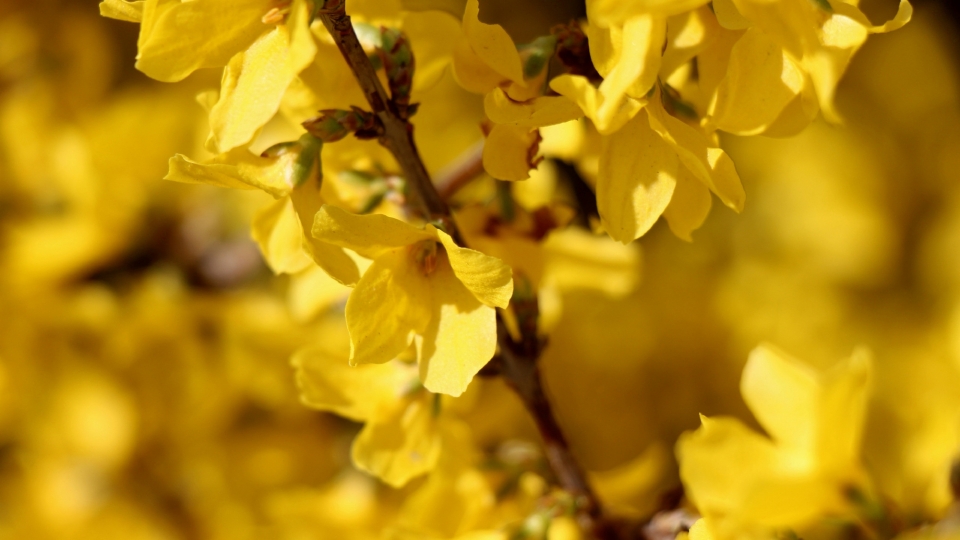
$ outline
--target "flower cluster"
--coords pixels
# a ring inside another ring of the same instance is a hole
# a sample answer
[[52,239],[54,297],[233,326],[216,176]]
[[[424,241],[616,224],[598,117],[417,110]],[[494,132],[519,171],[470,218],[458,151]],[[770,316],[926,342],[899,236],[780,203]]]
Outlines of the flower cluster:
[[[947,186],[952,159],[926,127],[935,117],[948,142],[957,139],[954,74],[931,15],[870,46],[868,36],[900,29],[914,16],[910,1],[887,2],[889,22],[873,24],[855,0],[586,0],[581,19],[562,21],[520,3],[493,25],[494,0],[102,0],[100,15],[138,25],[135,68],[163,86],[121,69],[111,76],[110,35],[123,25],[71,11],[66,0],[45,0],[0,14],[0,309],[18,315],[0,336],[0,501],[0,537],[372,538],[472,540],[614,538],[901,538],[954,536],[960,486],[949,483],[960,445],[960,347],[957,343],[956,192]],[[923,60],[938,84],[921,87],[901,82],[916,77],[895,47]],[[923,170],[919,189],[882,179]],[[710,215],[714,197],[737,213]]]

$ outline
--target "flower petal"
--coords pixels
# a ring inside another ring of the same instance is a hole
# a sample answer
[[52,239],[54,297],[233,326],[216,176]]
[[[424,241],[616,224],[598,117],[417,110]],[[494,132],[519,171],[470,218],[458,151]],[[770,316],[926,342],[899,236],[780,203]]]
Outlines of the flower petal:
[[276,158],[263,158],[255,155],[244,149],[237,149],[228,153],[217,156],[210,162],[205,164],[197,163],[182,155],[177,154],[169,160],[169,172],[163,179],[186,183],[199,183],[238,189],[260,189],[277,198],[281,198],[289,194],[292,186],[288,177],[289,161],[293,156],[287,155]]
[[587,0],[588,17],[591,22],[603,26],[622,24],[625,20],[639,15],[654,14],[666,16],[679,14],[691,10],[707,3],[711,0]]
[[422,240],[436,239],[430,233],[394,218],[379,214],[357,215],[331,205],[323,205],[315,216],[312,231],[313,238],[335,245],[350,249],[367,258],[375,259],[386,251],[413,244]]
[[676,185],[679,166],[676,154],[650,126],[645,111],[641,113],[616,132],[603,138],[602,143],[597,186],[597,203],[603,225],[610,236],[623,243],[628,243],[646,233],[663,212],[669,203]]
[[534,128],[559,124],[582,117],[583,113],[578,105],[572,100],[563,96],[543,96],[524,102],[518,102],[510,99],[502,89],[495,88],[485,96],[484,103],[485,113],[490,120],[498,124],[507,124],[521,127]]
[[539,150],[538,144],[540,139],[538,130],[509,124],[495,124],[487,135],[483,150],[482,159],[484,170],[492,177],[500,180],[521,181],[528,179],[531,170],[536,168],[535,157]]
[[464,11],[462,25],[464,34],[471,48],[481,60],[504,78],[521,85],[525,86],[521,59],[514,42],[507,32],[499,25],[490,25],[479,21],[479,0],[468,0]]
[[134,1],[118,0],[102,0],[99,5],[100,15],[106,17],[129,22],[141,22],[143,18],[143,12],[145,0]]
[[628,97],[620,101],[617,109],[611,113],[609,107],[605,108],[606,114],[601,117],[598,111],[606,103],[606,99],[584,76],[562,75],[551,80],[550,87],[559,94],[576,102],[583,112],[594,124],[600,134],[604,135],[612,133],[618,130],[642,109],[647,101],[633,99]]
[[295,188],[290,195],[295,210],[298,217],[301,232],[302,246],[316,264],[335,280],[343,285],[352,286],[358,282],[360,275],[356,262],[339,246],[326,242],[314,237],[311,232],[315,216],[323,205],[323,199],[316,179],[310,179]]
[[401,400],[382,407],[372,415],[354,441],[351,453],[352,460],[357,467],[379,478],[393,487],[401,487],[412,479],[433,469],[440,457],[441,441],[430,401],[431,395],[421,391],[417,396]]
[[146,0],[138,43],[137,68],[152,78],[166,82],[175,82],[183,79],[197,69],[223,66],[237,53],[244,50],[271,27],[262,24],[261,19],[271,8],[272,0],[212,0],[184,2],[180,0]]
[[437,233],[445,249],[454,274],[479,301],[488,306],[506,308],[513,294],[513,288],[512,269],[501,260],[474,250],[457,246],[450,235],[438,229]]
[[677,181],[677,185],[670,202],[663,214],[671,230],[678,237],[687,241],[692,241],[691,233],[700,227],[708,216],[712,203],[712,198],[709,190],[685,169],[681,167]]
[[261,36],[246,50],[235,55],[224,70],[219,100],[210,111],[210,124],[212,141],[218,151],[223,152],[250,142],[262,126],[276,114],[284,93],[297,74],[311,62],[316,52],[316,47],[307,25],[307,7],[301,0],[293,4],[287,25],[282,24]]
[[386,251],[376,258],[361,278],[347,301],[345,313],[351,340],[350,364],[383,363],[392,360],[404,351],[412,342],[413,334],[421,332],[430,324],[432,295],[430,284],[418,267],[407,249],[400,248],[392,251]]
[[716,194],[724,204],[738,212],[742,210],[745,198],[745,194],[738,174],[730,157],[721,149],[703,132],[668,114],[664,109],[657,96],[647,108],[650,120],[650,126],[662,136],[664,141],[672,147],[683,165]]
[[476,374],[492,357],[496,349],[497,332],[495,310],[481,303],[467,287],[460,281],[447,261],[438,261],[438,265],[430,278],[433,291],[433,314],[430,325],[424,333],[420,353],[420,378],[426,388],[432,392],[458,396],[463,393]]
[[306,268],[312,262],[302,248],[303,235],[299,219],[290,198],[282,198],[272,202],[255,216],[251,223],[252,237],[258,244],[265,261],[272,271],[277,274],[290,273],[296,273]]
[[332,338],[336,341],[337,336],[332,336],[327,331],[323,336],[325,345],[308,347],[297,351],[290,360],[295,370],[301,401],[308,407],[331,412],[356,421],[371,420],[380,403],[395,400],[399,389],[417,380],[415,374],[406,363],[394,362],[381,365],[350,366],[347,361],[346,354],[337,354],[338,347],[332,347],[327,340]]

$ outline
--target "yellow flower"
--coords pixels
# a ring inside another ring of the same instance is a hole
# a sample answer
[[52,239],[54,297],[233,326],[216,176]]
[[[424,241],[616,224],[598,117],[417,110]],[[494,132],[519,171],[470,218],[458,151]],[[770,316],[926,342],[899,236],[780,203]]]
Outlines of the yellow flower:
[[[259,157],[244,149],[238,149],[216,156],[206,163],[197,163],[179,154],[170,159],[168,175],[164,179],[187,183],[199,183],[238,189],[259,189],[273,196],[276,200],[261,211],[254,219],[252,235],[259,245],[266,261],[275,273],[295,273],[307,269],[311,259],[335,280],[346,285],[354,285],[360,277],[357,265],[341,248],[316,240],[308,232],[313,216],[325,201],[321,193],[322,187],[316,177],[319,166],[319,147],[284,152],[274,157]],[[304,161],[303,156],[312,151],[312,161]]]
[[441,438],[438,428],[439,415],[434,403],[439,397],[426,391],[418,382],[415,367],[400,361],[391,362],[381,365],[349,366],[339,348],[331,345],[338,337],[330,331],[324,335],[324,344],[297,351],[291,361],[297,372],[297,379],[303,403],[313,408],[330,411],[355,421],[363,422],[364,426],[353,442],[351,457],[356,466],[396,488],[434,468],[440,456]]
[[314,237],[324,243],[350,249],[373,261],[357,284],[346,304],[346,317],[351,339],[350,363],[354,364],[383,363],[394,359],[410,346],[416,335],[421,381],[429,391],[457,396],[463,392],[473,377],[492,356],[496,346],[495,307],[506,308],[514,290],[511,269],[498,259],[473,250],[457,246],[448,234],[429,225],[422,229],[383,215],[354,215],[333,206],[324,205],[317,214],[312,229]]
[[[726,81],[728,97],[718,96],[719,100],[735,100],[720,108],[738,105],[736,112],[746,117],[718,120],[718,126],[726,120],[734,132],[764,132],[764,124],[776,120],[776,109],[784,110],[791,97],[804,97],[804,116],[812,119],[817,104],[828,120],[836,121],[840,118],[833,105],[835,90],[853,55],[865,42],[869,34],[893,31],[910,21],[913,9],[908,0],[901,0],[895,18],[880,26],[873,26],[853,1],[841,0],[780,0],[772,2],[765,0],[718,0],[714,5],[719,23],[730,30],[751,29],[744,36],[745,43],[734,48]],[[735,114],[730,112],[720,112],[721,118]],[[800,129],[795,128],[782,134],[792,134]],[[814,90],[816,99],[815,104],[810,101]],[[763,97],[773,98],[764,104]],[[798,115],[799,111],[793,111],[789,114]]]
[[744,369],[741,385],[742,397],[770,438],[755,432],[735,418],[702,418],[702,426],[694,432],[683,435],[676,446],[681,476],[688,494],[706,519],[714,538],[737,538],[748,531],[793,528],[810,524],[814,519],[848,510],[847,490],[862,488],[863,482],[859,456],[870,384],[871,364],[866,354],[858,351],[847,361],[824,373],[818,373],[769,347],[763,346],[753,351]]
[[575,119],[580,116],[577,105],[564,96],[541,96],[548,71],[546,67],[555,42],[552,38],[542,38],[527,46],[523,55],[505,30],[498,25],[488,25],[479,20],[479,0],[470,0],[465,7],[462,24],[463,37],[455,48],[453,56],[453,74],[459,84],[469,91],[486,94],[484,104],[486,115],[494,123],[488,133],[483,152],[483,168],[496,179],[515,181],[529,179],[530,170],[537,168],[540,136],[538,128]]
[[259,130],[278,111],[283,94],[299,73],[312,62],[317,49],[311,32],[307,0],[243,0],[236,2],[221,0],[186,1],[178,0],[147,0],[140,2],[105,0],[100,6],[102,15],[141,23],[136,67],[152,78],[167,82],[179,81],[201,68],[225,67],[218,101],[210,109],[211,147],[214,151],[225,152],[250,142]]
[[582,76],[564,75],[551,81],[551,87],[562,95],[569,95],[579,103],[585,115],[593,120],[601,135],[600,161],[596,186],[598,209],[605,229],[614,239],[627,243],[645,234],[662,214],[679,238],[690,240],[690,234],[703,223],[711,207],[710,191],[714,192],[725,205],[739,212],[743,207],[745,196],[738,174],[731,159],[717,144],[715,136],[700,128],[692,126],[665,111],[660,90],[656,89],[646,103],[628,97],[612,122],[601,130],[599,113],[604,97]]
[[588,2],[588,16],[592,23],[607,26],[621,24],[626,20],[633,17],[651,14],[664,16],[675,15],[692,10],[709,2],[709,0],[593,0]]

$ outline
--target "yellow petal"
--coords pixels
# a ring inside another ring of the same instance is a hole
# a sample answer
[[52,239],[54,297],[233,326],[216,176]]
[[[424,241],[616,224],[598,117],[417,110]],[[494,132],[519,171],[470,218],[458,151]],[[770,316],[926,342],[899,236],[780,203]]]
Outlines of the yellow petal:
[[779,459],[774,445],[770,440],[744,426],[739,420],[731,418],[709,418],[701,416],[702,426],[694,432],[683,434],[678,441],[676,449],[683,484],[692,500],[701,511],[713,514],[735,513],[739,511],[745,501],[751,494],[758,479],[771,477],[777,471]]
[[349,296],[351,289],[330,277],[327,272],[316,266],[311,265],[303,271],[291,277],[287,293],[287,301],[291,314],[296,321],[303,323],[309,322],[319,315],[337,304],[342,304]]
[[292,187],[288,174],[291,156],[282,156],[278,158],[263,158],[255,155],[244,149],[239,149],[216,157],[210,163],[202,164],[194,162],[179,153],[169,160],[169,172],[164,178],[168,180],[186,183],[199,183],[238,189],[260,189],[279,199],[288,195]]
[[666,48],[663,52],[660,69],[661,78],[666,78],[683,65],[687,63],[704,49],[710,41],[714,38],[718,31],[716,19],[707,7],[670,17],[667,21]]
[[654,14],[665,16],[676,15],[694,9],[709,2],[709,0],[588,0],[587,5],[588,17],[591,23],[607,26],[621,24],[630,18],[641,15]]
[[802,92],[791,101],[783,110],[776,120],[765,128],[762,134],[768,137],[793,137],[808,127],[817,116],[820,110],[818,99],[811,79],[807,76]]
[[197,69],[223,66],[237,53],[244,50],[260,36],[271,28],[260,21],[272,6],[272,0],[213,0],[185,2],[178,0],[146,0],[143,9],[143,17],[138,43],[137,68],[152,78],[167,82],[179,81]]
[[681,239],[688,241],[692,241],[691,233],[702,225],[709,213],[712,203],[712,198],[708,189],[685,169],[681,168],[677,181],[677,185],[670,202],[663,214],[672,232]]
[[[437,538],[459,539],[458,532],[478,524],[492,509],[494,498],[489,481],[477,469],[446,471],[442,463],[435,472],[429,476],[425,483],[405,500],[400,512],[398,525],[403,529],[435,533]],[[451,451],[444,443],[444,462]],[[409,540],[424,540],[425,535],[414,536]]]
[[400,220],[379,214],[357,215],[331,205],[325,205],[316,213],[312,230],[313,236],[319,240],[353,250],[364,257],[374,259],[388,251],[422,241],[437,238],[428,232],[408,224]]
[[597,203],[603,225],[610,236],[623,243],[628,243],[646,233],[667,207],[675,189],[679,164],[675,153],[650,126],[644,111],[613,134],[603,137],[597,185]]
[[818,451],[821,468],[832,473],[842,475],[853,475],[852,465],[858,463],[861,452],[863,433],[866,423],[867,409],[870,396],[872,373],[872,362],[868,352],[862,349],[854,352],[851,358],[823,374],[822,381],[820,428],[818,434],[819,447]]
[[296,352],[291,359],[296,375],[301,401],[309,407],[330,412],[357,421],[364,421],[372,418],[378,406],[385,402],[395,400],[398,392],[416,381],[416,374],[409,365],[398,362],[376,365],[349,366],[345,353],[340,355],[328,342],[324,345],[304,348]]
[[[313,236],[312,232],[315,216],[320,210],[323,204],[317,179],[310,179],[293,189],[290,195],[298,220],[301,231],[302,246],[317,265],[336,281],[347,286],[354,286],[361,277],[357,265],[341,247],[321,240]],[[319,167],[319,162],[314,165]]]
[[424,333],[420,353],[420,378],[426,388],[433,392],[456,396],[461,395],[477,373],[492,357],[496,348],[497,335],[494,309],[481,303],[454,273],[448,261],[441,255],[436,268],[429,278],[433,293],[432,301],[433,313],[430,325]]
[[622,25],[618,24],[614,26],[601,26],[594,24],[589,24],[583,29],[588,39],[590,56],[596,70],[605,79],[615,67],[619,60],[622,52]]
[[730,30],[741,30],[750,27],[750,22],[741,14],[732,0],[713,0],[712,4],[718,23],[724,28]]
[[771,437],[785,448],[801,452],[808,452],[811,457],[816,437],[819,386],[815,372],[805,365],[768,346],[762,346],[752,351],[744,368],[741,383],[741,393],[745,402],[760,424]]
[[601,118],[598,111],[604,104],[606,99],[584,76],[562,75],[551,80],[550,87],[559,94],[575,101],[585,115],[593,121],[599,133],[604,135],[615,132],[640,111],[646,102],[627,97],[621,100],[616,110],[611,115],[609,106],[604,110],[608,113]]
[[881,25],[877,26],[873,25],[869,20],[855,4],[839,3],[835,8],[837,12],[855,20],[868,29],[869,33],[886,33],[900,29],[912,19],[913,11],[913,7],[908,0],[900,0],[897,13],[895,14],[894,18]]
[[662,136],[664,141],[672,147],[683,165],[718,196],[724,204],[738,212],[742,210],[745,198],[745,194],[738,174],[729,156],[721,149],[703,132],[666,113],[659,99],[655,97],[647,108],[649,112],[650,126]]
[[562,96],[543,96],[524,102],[518,102],[510,99],[502,89],[496,87],[484,97],[484,107],[487,117],[493,122],[499,124],[507,124],[520,127],[535,128],[559,124],[580,118],[583,114],[579,106],[569,98]]
[[223,152],[250,142],[259,130],[278,110],[284,93],[296,75],[312,61],[316,48],[306,23],[307,7],[303,1],[293,3],[287,24],[283,24],[264,34],[247,49],[232,58],[224,71],[219,99],[210,112],[210,124],[212,140],[217,150]]
[[454,274],[479,301],[488,306],[506,308],[513,294],[512,269],[501,260],[474,250],[457,246],[453,240],[446,232],[437,230],[437,233],[445,249]]
[[745,401],[761,425],[785,450],[792,452],[797,464],[814,467],[844,476],[853,476],[859,457],[869,391],[871,367],[869,356],[862,351],[855,354],[847,361],[822,374],[768,346],[761,346],[752,352],[743,373],[741,392]]
[[118,0],[102,0],[99,5],[100,15],[106,17],[131,22],[142,22],[145,0],[134,1]]
[[748,29],[731,51],[727,73],[717,90],[709,121],[718,129],[741,135],[752,135],[762,133],[775,122],[784,110],[805,89],[807,77],[801,67],[776,43],[758,29]]
[[708,518],[702,518],[697,520],[689,530],[689,540],[715,540],[708,527],[706,520]]
[[640,253],[635,246],[626,246],[606,236],[596,235],[583,229],[570,227],[552,232],[543,243],[543,248],[546,252],[546,280],[562,291],[589,290],[601,292],[612,297],[622,297],[633,291],[638,283],[640,271]]
[[379,478],[393,487],[401,487],[410,480],[433,469],[440,455],[441,445],[432,408],[432,396],[423,392],[418,396],[397,401],[389,406],[381,407],[366,424],[354,441],[351,454],[354,464],[359,468]]
[[738,11],[755,26],[773,39],[795,59],[802,59],[805,54],[817,50],[820,46],[817,31],[824,12],[813,1],[784,1],[770,2],[766,0],[732,0]]
[[499,25],[491,25],[483,23],[479,20],[479,0],[468,0],[464,11],[462,25],[464,34],[471,48],[482,61],[504,78],[525,87],[521,60],[515,44],[506,31]]
[[253,239],[258,243],[261,252],[268,266],[275,274],[295,273],[304,269],[310,264],[310,260],[302,249],[303,235],[300,222],[289,198],[283,198],[275,201],[260,211],[254,218],[251,224]]
[[428,11],[424,12],[403,13],[402,28],[415,54],[416,68],[414,72],[413,89],[418,90],[425,90],[433,87],[445,73],[452,60],[455,45],[462,36],[459,23],[460,12],[455,19],[444,13],[437,11]]
[[463,14],[466,0],[401,0],[402,8],[407,11],[419,11],[434,10],[447,13],[460,20]]
[[456,43],[453,53],[452,73],[458,84],[466,90],[476,93],[486,93],[495,88],[504,80],[503,76],[483,61],[472,49],[466,38],[462,38]]
[[619,48],[621,52],[614,67],[600,85],[599,92],[603,97],[602,102],[598,103],[596,114],[598,125],[609,125],[620,112],[624,100],[629,98],[642,99],[648,92],[655,82],[660,69],[661,55],[666,33],[666,18],[649,15],[643,15],[628,19],[624,24],[621,34],[622,43]]
[[505,124],[494,124],[487,136],[483,150],[482,161],[484,169],[492,177],[500,180],[521,181],[529,178],[529,170],[536,168],[535,157],[538,152],[539,134],[536,129]]
[[430,285],[407,249],[399,248],[379,255],[360,279],[347,301],[345,313],[351,340],[351,364],[383,363],[394,359],[411,344],[414,333],[421,333],[430,322],[432,295]]
[[840,122],[840,117],[834,106],[834,98],[837,86],[853,55],[865,42],[869,34],[868,29],[854,19],[834,12],[822,26],[821,38],[825,46],[805,55],[802,64],[812,79],[821,109],[827,121]]
[[709,101],[727,75],[729,60],[732,50],[743,34],[743,31],[736,31],[718,30],[715,37],[705,49],[699,53],[696,59],[697,63],[698,85],[703,96],[704,108],[709,109]]

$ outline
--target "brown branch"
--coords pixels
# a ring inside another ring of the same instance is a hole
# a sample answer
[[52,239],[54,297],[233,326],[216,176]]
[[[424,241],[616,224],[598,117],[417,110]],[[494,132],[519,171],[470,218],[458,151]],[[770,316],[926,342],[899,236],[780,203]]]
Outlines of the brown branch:
[[345,0],[328,0],[317,15],[331,35],[355,76],[372,110],[380,120],[384,128],[384,134],[379,140],[393,155],[402,169],[407,182],[409,195],[425,218],[447,221],[452,233],[453,225],[448,207],[432,183],[414,142],[412,125],[398,114],[397,108],[384,89],[353,28],[350,17],[345,13]]
[[619,527],[604,518],[601,502],[590,485],[584,472],[573,454],[552,409],[544,389],[538,361],[545,343],[537,334],[537,323],[539,316],[538,301],[535,296],[515,295],[512,301],[520,332],[520,338],[518,342],[512,338],[503,319],[498,316],[498,341],[500,345],[499,370],[505,381],[517,394],[533,418],[541,435],[545,456],[561,487],[574,496],[580,526],[594,537],[605,540],[613,540],[621,538]]
[[449,165],[437,173],[435,184],[442,199],[447,201],[462,188],[484,172],[482,160],[484,144],[483,140],[469,148]]
[[[521,298],[515,297],[512,304],[520,322],[521,339],[516,343],[506,330],[502,319],[498,318],[498,340],[501,348],[499,364],[501,375],[517,393],[534,418],[543,439],[545,454],[560,486],[576,498],[581,526],[595,537],[606,540],[618,539],[621,535],[603,516],[601,503],[589,483],[584,472],[571,452],[542,386],[538,364],[543,344],[537,334],[538,309],[536,296],[531,294]],[[379,140],[395,157],[406,176],[410,195],[427,218],[440,220],[449,225],[449,232],[457,239],[450,210],[431,180],[418,153],[413,137],[413,126],[400,115],[378,79],[376,72],[362,48],[345,11],[345,0],[328,0],[317,14],[330,33],[357,79],[371,108],[383,124],[384,134]],[[453,167],[442,185],[444,193],[449,195],[482,171],[482,145],[478,145],[464,160],[461,167]]]

